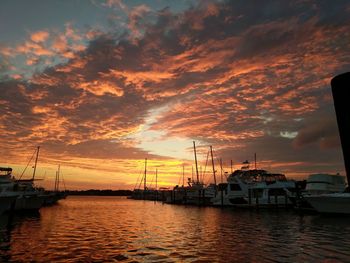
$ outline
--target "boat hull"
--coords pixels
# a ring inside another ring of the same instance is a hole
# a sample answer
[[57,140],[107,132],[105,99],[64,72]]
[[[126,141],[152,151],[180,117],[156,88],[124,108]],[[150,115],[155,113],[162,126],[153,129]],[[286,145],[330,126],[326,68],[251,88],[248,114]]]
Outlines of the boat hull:
[[316,209],[316,211],[321,213],[342,214],[350,214],[350,193],[345,193],[341,194],[326,194],[322,195],[306,196],[304,197],[312,207]]
[[11,210],[11,209],[14,204],[16,200],[17,196],[0,196],[0,214],[2,214],[6,212],[7,211]]
[[30,210],[39,210],[43,205],[45,198],[44,196],[38,195],[21,195],[23,196],[19,196],[16,200],[14,208],[15,211]]

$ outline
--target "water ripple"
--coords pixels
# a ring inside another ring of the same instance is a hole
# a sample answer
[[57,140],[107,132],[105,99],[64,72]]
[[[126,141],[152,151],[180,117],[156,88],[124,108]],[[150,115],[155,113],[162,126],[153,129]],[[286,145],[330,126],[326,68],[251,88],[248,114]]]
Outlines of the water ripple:
[[0,262],[7,262],[203,262],[318,262],[322,261],[337,262],[350,262],[350,218],[328,217],[313,215],[301,216],[291,211],[253,211],[179,206],[143,201],[128,200],[124,198],[106,197],[70,197],[58,205],[41,209],[40,214],[16,216],[10,221],[7,216],[0,217]]

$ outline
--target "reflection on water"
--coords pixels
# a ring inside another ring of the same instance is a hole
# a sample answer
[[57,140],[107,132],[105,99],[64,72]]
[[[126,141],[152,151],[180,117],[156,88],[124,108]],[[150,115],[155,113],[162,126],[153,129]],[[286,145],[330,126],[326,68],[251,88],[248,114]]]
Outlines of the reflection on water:
[[301,216],[291,211],[251,211],[211,208],[187,207],[113,197],[69,197],[57,206],[42,208],[39,214],[16,216],[9,220],[7,216],[0,217],[0,261],[19,262],[142,262],[258,262],[315,262],[326,261],[345,262],[350,260],[350,218],[328,217],[313,215]]

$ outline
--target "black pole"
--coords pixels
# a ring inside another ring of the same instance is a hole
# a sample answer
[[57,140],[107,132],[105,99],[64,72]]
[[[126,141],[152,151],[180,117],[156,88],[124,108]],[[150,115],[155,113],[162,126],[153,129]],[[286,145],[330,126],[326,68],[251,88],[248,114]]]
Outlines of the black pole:
[[145,162],[144,177],[144,192],[147,188],[146,183],[148,182],[146,182],[147,168],[147,159],[146,157]]
[[40,146],[37,146],[37,149],[35,163],[33,173],[32,180],[34,181],[36,171],[38,159],[39,154]]
[[60,176],[60,164],[58,165],[57,180],[57,192],[59,192],[59,188]]
[[254,153],[254,157],[255,167],[255,171],[257,168],[257,163],[256,158],[257,160],[256,155],[256,153]]
[[196,168],[195,166],[196,170],[196,173],[197,183],[199,183],[199,177],[198,168],[197,159],[196,150],[195,141],[193,141],[194,152],[195,162]]
[[350,183],[350,105],[349,101],[350,83],[350,72],[345,73],[334,77],[331,81],[332,91],[335,109],[342,148],[344,161],[348,184]]
[[210,146],[211,157],[212,167],[214,180],[215,188],[217,184],[216,177],[215,168],[213,155],[212,146]]

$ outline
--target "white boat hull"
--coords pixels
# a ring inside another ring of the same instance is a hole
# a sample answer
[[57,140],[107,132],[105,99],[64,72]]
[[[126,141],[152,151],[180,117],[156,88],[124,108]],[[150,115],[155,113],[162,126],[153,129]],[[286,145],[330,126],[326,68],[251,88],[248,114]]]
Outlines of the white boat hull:
[[350,214],[350,193],[337,193],[336,194],[332,194],[312,195],[303,197],[309,202],[309,204],[317,211],[321,213],[347,214]]

